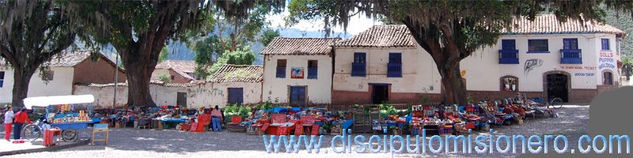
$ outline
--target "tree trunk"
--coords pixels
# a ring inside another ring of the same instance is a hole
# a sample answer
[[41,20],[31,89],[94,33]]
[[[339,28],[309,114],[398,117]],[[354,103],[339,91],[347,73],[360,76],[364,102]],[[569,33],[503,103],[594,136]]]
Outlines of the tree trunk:
[[22,68],[18,66],[14,66],[14,83],[12,91],[12,105],[15,110],[19,109],[23,107],[24,107],[23,100],[23,99],[27,97],[30,80],[32,76],[35,72],[37,69],[37,67],[33,68]]
[[437,63],[438,69],[442,77],[443,93],[442,97],[443,102],[447,105],[455,104],[462,105],[467,105],[467,100],[466,87],[461,76],[461,72],[459,62],[455,63],[446,62],[444,63]]
[[[122,61],[126,69],[126,75],[128,83],[128,101],[127,105],[130,107],[138,106],[141,107],[152,106],[156,106],[156,105],[151,96],[149,88],[150,85],[151,75],[155,68],[157,61],[152,62],[149,56],[151,53],[144,52],[137,47],[126,50],[117,50],[122,57]],[[137,51],[135,52],[126,52],[128,51]]]

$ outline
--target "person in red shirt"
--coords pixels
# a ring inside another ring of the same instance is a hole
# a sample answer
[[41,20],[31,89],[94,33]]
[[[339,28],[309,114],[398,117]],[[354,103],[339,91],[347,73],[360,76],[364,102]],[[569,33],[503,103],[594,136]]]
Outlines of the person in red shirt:
[[16,114],[14,124],[14,139],[20,139],[21,137],[20,135],[23,124],[28,123],[29,123],[30,125],[31,121],[28,117],[28,116],[27,112],[25,108],[23,108]]

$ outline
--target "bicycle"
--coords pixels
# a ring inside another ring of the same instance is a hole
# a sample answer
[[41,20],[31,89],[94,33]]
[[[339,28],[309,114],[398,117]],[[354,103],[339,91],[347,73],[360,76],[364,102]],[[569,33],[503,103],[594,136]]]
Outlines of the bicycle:
[[[51,125],[42,119],[32,123],[24,126],[21,132],[22,137],[27,140],[34,141],[40,138],[42,138],[44,129],[52,128],[52,126]],[[78,139],[78,135],[77,131],[73,130],[67,130],[62,130],[61,136],[63,141],[74,141]]]
[[561,109],[563,105],[563,100],[560,98],[556,97],[552,99],[548,102],[544,102],[543,104],[542,98],[535,98],[527,100],[529,101],[528,104],[534,106],[550,108],[551,107],[554,109]]

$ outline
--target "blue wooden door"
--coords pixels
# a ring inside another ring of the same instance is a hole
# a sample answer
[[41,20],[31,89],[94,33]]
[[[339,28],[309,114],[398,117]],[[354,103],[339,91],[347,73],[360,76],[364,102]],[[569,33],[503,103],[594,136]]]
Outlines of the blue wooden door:
[[290,104],[294,106],[305,106],[306,102],[306,87],[302,86],[291,86],[290,89]]
[[243,88],[228,88],[228,103],[231,104],[237,104],[241,105],[243,102]]

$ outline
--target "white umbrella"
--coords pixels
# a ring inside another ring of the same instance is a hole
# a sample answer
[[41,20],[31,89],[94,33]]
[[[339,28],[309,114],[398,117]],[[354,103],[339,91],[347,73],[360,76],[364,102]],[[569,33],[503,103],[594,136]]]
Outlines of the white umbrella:
[[51,105],[72,104],[76,104],[93,103],[94,101],[94,96],[92,95],[68,95],[66,96],[53,96],[33,97],[25,98],[23,101],[26,108],[30,109],[34,106],[40,106],[45,107]]

